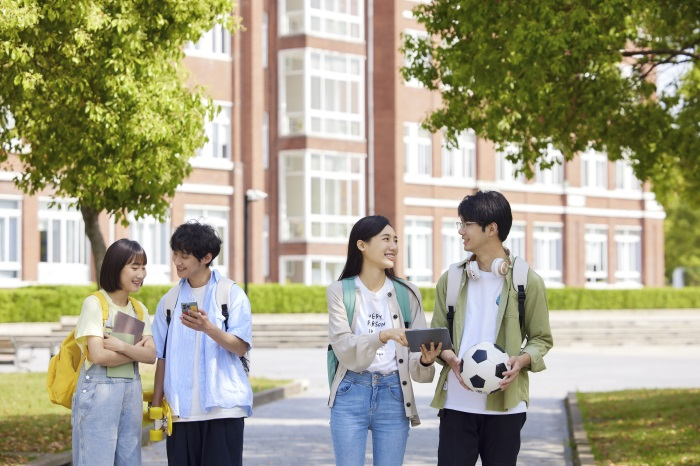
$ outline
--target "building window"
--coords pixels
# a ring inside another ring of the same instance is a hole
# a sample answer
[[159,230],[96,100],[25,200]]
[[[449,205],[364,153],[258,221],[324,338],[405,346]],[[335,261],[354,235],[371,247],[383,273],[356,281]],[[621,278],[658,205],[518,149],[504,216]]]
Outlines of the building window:
[[595,283],[608,281],[608,229],[604,226],[593,226],[586,227],[584,236],[585,248],[585,278],[587,282]]
[[205,122],[205,131],[208,141],[198,153],[198,157],[202,159],[224,160],[231,161],[231,112],[232,104],[228,102],[219,104],[220,110],[213,120]]
[[[403,66],[407,68],[411,67],[416,60],[422,63],[427,67],[431,66],[431,60],[430,56],[417,56],[416,54],[408,53],[403,53]],[[429,37],[426,31],[408,29],[404,31],[404,37],[401,39],[409,38],[413,41]],[[412,76],[409,80],[404,82],[407,87],[423,88],[425,86],[416,78]]]
[[364,39],[364,0],[281,0],[280,5],[280,35],[287,35],[303,34],[320,36],[343,40],[360,41]]
[[16,280],[21,279],[21,202],[18,200],[0,199],[0,282],[7,280]]
[[325,137],[355,139],[363,138],[365,122],[364,107],[364,57],[308,48],[280,52],[280,131],[281,135],[296,135],[305,134]]
[[49,207],[50,202],[40,202],[39,214],[40,262],[58,264],[87,264],[88,256],[87,251],[88,243],[86,238],[84,225],[81,213],[74,207],[70,207],[70,201],[55,201],[53,206]]
[[542,277],[546,284],[557,285],[561,285],[563,280],[562,265],[562,226],[539,225],[541,226],[535,226],[533,235],[535,248],[534,252],[535,260],[535,271]]
[[405,222],[404,236],[405,240],[406,273],[407,279],[413,282],[426,284],[433,283],[433,264],[432,257],[433,235],[433,220],[414,218],[407,218]]
[[446,271],[452,263],[459,262],[467,258],[468,252],[464,250],[464,246],[456,225],[458,218],[447,218],[442,220],[442,227],[441,231],[442,241],[442,272]]
[[266,69],[268,68],[268,62],[269,44],[268,40],[269,30],[269,24],[268,13],[264,11],[263,15],[261,32],[262,34],[261,42],[262,64],[263,68]]
[[320,285],[327,286],[338,279],[345,265],[346,257],[341,257],[325,256],[321,257],[315,256],[282,256],[280,259],[280,284],[296,283],[308,285]]
[[269,118],[269,112],[263,112],[262,133],[262,144],[263,168],[267,170],[269,167],[270,143]]
[[616,265],[615,278],[617,283],[622,284],[637,285],[641,285],[641,268],[642,264],[641,257],[641,228],[637,227],[615,228]]
[[213,261],[211,267],[217,269],[223,276],[228,276],[229,252],[230,243],[229,238],[229,218],[230,212],[228,207],[210,206],[185,206],[185,221],[194,220],[211,225],[216,230],[219,237],[222,241],[221,250],[219,254]]
[[231,55],[231,34],[222,25],[216,24],[212,29],[204,33],[196,43],[190,42],[185,45],[185,52],[189,55],[201,55],[216,58],[222,57],[229,58]]
[[525,245],[526,241],[525,224],[521,223],[513,223],[507,239],[503,242],[504,247],[510,250],[512,256],[519,257],[525,259],[526,249]]
[[515,173],[519,167],[519,163],[514,163],[507,159],[506,156],[509,151],[507,147],[505,152],[497,152],[495,157],[496,165],[496,180],[500,182],[511,183],[515,182],[518,183],[525,183],[525,177],[523,173]]
[[582,165],[582,186],[588,188],[597,188],[608,189],[607,176],[608,162],[607,155],[593,150],[588,150],[581,155]]
[[475,180],[476,172],[476,136],[472,130],[461,133],[457,138],[458,147],[448,148],[446,142],[443,140],[442,151],[442,176],[445,178],[453,178],[461,180]]
[[547,153],[544,158],[548,162],[555,162],[549,169],[542,169],[537,163],[535,167],[534,179],[535,183],[542,184],[548,186],[557,186],[562,185],[564,178],[563,156],[561,152],[550,146]]
[[615,188],[619,190],[632,191],[641,191],[642,187],[641,183],[634,173],[633,168],[627,160],[617,160],[615,163]]
[[345,242],[352,226],[365,212],[365,184],[364,169],[366,156],[362,154],[340,153],[308,150],[303,152],[280,152],[280,189],[281,193],[280,218],[281,228],[280,235],[282,240],[293,241],[297,240]]
[[147,260],[148,282],[153,283],[162,284],[171,282],[170,265],[172,256],[169,242],[171,233],[171,226],[169,219],[162,223],[156,220],[154,217],[149,216],[138,220],[132,217],[130,219],[130,236],[132,240],[139,242],[147,254]]
[[404,122],[404,136],[405,172],[407,175],[421,177],[432,175],[432,134],[427,130],[421,127],[419,123]]

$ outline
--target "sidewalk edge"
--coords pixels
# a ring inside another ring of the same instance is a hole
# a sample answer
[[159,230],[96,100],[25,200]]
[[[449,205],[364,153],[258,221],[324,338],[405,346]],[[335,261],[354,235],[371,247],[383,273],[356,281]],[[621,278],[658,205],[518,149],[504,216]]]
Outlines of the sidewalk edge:
[[595,466],[594,458],[583,424],[581,413],[578,404],[576,393],[570,391],[565,399],[565,404],[567,415],[567,420],[569,431],[572,459],[574,466]]
[[[262,391],[254,394],[253,407],[259,406],[289,397],[297,395],[309,388],[309,381],[305,379],[293,381],[285,385]],[[28,463],[28,465],[37,466],[67,466],[72,464],[72,452],[70,450],[59,453],[43,455]],[[149,433],[151,426],[145,426],[142,430],[142,447],[151,443]]]

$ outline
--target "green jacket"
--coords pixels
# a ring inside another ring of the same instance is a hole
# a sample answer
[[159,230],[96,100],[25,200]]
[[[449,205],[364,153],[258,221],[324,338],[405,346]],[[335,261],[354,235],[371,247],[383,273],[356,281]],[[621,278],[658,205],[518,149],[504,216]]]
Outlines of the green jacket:
[[[528,273],[525,306],[524,327],[529,338],[522,352],[528,353],[531,358],[531,367],[523,368],[518,376],[505,391],[501,391],[488,395],[486,409],[494,411],[504,411],[514,408],[523,400],[529,405],[529,371],[538,372],[546,368],[543,358],[553,345],[545,287],[543,281],[531,268]],[[512,286],[512,266],[506,275],[500,297],[497,320],[497,337],[495,343],[502,347],[511,356],[520,354],[522,339],[519,322],[517,291]],[[458,356],[465,323],[467,279],[463,272],[453,322],[453,350]],[[448,278],[446,271],[440,278],[436,286],[435,307],[431,327],[449,327],[446,315],[446,294]],[[446,397],[446,382],[450,367],[439,358],[436,360],[443,366],[431,406],[438,409],[444,408]],[[464,268],[466,260],[459,264]]]

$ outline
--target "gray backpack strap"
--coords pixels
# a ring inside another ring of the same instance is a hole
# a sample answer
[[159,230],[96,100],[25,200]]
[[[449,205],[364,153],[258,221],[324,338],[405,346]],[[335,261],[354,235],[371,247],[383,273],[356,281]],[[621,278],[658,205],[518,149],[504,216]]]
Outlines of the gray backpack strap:
[[168,291],[164,297],[164,310],[166,317],[166,334],[164,343],[163,354],[163,359],[166,359],[167,349],[167,342],[171,318],[179,297],[180,287],[178,283]]
[[448,280],[446,294],[446,302],[447,312],[446,316],[448,323],[448,327],[451,340],[454,341],[453,336],[453,323],[456,303],[457,303],[462,276],[464,271],[464,267],[460,267],[460,263],[455,263],[450,265],[448,272]]
[[[231,291],[235,282],[227,277],[220,276],[216,290],[216,300],[221,309],[224,319],[224,331],[228,332],[228,323]],[[240,359],[246,374],[248,374],[250,369],[250,355],[247,351]]]
[[514,258],[513,273],[513,288],[517,291],[518,295],[519,323],[524,340],[527,340],[528,336],[523,329],[525,311],[524,306],[526,296],[527,280],[529,265],[525,260],[519,257]]

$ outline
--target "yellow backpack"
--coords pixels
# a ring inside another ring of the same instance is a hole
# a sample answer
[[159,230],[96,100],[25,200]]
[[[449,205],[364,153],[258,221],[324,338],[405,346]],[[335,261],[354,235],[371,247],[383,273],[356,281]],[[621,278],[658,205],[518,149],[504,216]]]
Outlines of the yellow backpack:
[[[63,341],[57,354],[51,358],[48,370],[47,385],[50,402],[72,409],[72,398],[75,392],[81,368],[87,356],[87,347],[85,355],[82,353],[75,339],[75,329]],[[103,323],[108,319],[108,302],[101,292],[97,291],[90,294],[97,297],[101,304]],[[130,296],[129,299],[133,306],[139,320],[143,320],[143,309],[141,303]]]

